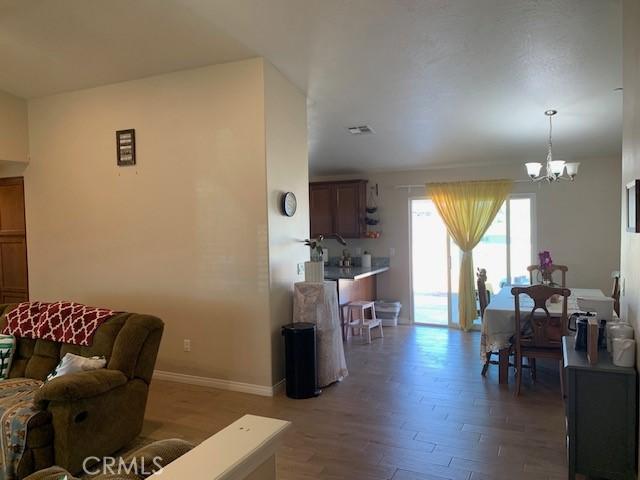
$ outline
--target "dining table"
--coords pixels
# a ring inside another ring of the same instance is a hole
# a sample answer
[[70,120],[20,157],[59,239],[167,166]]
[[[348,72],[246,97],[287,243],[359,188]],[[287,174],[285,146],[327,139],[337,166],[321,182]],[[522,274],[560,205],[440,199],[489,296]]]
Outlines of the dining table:
[[[499,384],[508,384],[509,353],[511,348],[511,339],[516,334],[515,323],[515,309],[514,296],[510,293],[513,286],[509,285],[503,287],[497,294],[493,295],[485,310],[482,320],[480,354],[484,360],[488,352],[498,352],[499,361]],[[580,311],[577,302],[578,297],[606,297],[600,289],[576,288],[570,289],[572,294],[568,297],[567,311],[569,316]],[[521,315],[529,315],[534,305],[533,300],[525,294],[520,294],[520,307]],[[551,316],[561,316],[564,298],[555,303],[547,301],[547,308]]]

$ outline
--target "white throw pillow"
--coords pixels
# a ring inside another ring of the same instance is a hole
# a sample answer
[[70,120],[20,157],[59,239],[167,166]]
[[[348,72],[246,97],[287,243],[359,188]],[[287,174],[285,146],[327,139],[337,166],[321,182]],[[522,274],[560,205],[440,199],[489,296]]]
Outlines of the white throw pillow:
[[103,368],[106,366],[106,359],[103,357],[84,357],[70,353],[67,353],[62,359],[55,369],[48,375],[46,381],[50,381],[54,378],[71,373],[76,373],[76,372],[92,370]]

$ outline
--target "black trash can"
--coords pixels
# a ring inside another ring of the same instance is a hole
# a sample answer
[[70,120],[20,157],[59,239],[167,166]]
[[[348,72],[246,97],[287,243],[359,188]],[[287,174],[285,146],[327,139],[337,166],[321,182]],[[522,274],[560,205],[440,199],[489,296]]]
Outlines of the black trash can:
[[282,327],[282,334],[285,338],[286,393],[289,398],[302,399],[318,396],[321,392],[317,387],[316,352],[316,324],[299,322],[286,325]]

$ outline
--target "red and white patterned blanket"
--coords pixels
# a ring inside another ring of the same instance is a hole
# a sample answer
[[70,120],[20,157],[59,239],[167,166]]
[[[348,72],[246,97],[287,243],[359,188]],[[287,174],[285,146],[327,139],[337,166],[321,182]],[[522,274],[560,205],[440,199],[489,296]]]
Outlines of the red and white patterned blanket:
[[116,313],[109,309],[91,307],[73,302],[60,301],[51,303],[39,302],[27,302],[21,303],[6,315],[7,324],[2,333],[24,338],[49,340],[83,346],[90,346],[93,341],[93,337],[97,329],[102,323]]

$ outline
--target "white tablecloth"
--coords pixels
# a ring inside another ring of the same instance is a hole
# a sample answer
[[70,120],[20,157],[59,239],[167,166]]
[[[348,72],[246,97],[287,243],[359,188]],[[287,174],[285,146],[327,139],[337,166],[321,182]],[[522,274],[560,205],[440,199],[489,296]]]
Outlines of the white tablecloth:
[[[487,352],[496,352],[501,349],[506,348],[510,345],[510,339],[515,333],[515,311],[514,298],[511,292],[512,286],[504,286],[496,295],[492,296],[489,304],[485,310],[482,325],[481,345],[480,352],[483,359]],[[577,289],[571,289],[571,295],[568,300],[568,315],[579,311],[577,304],[577,297],[592,297],[605,296],[600,289]],[[533,308],[533,300],[526,295],[520,295],[521,314],[529,314]],[[560,316],[562,312],[562,300],[558,303],[547,302],[547,308],[550,314]]]
[[312,323],[316,325],[318,387],[324,387],[342,379],[348,375],[345,358],[338,305],[336,281],[326,281],[322,283],[299,282],[294,285],[294,298],[293,321]]

